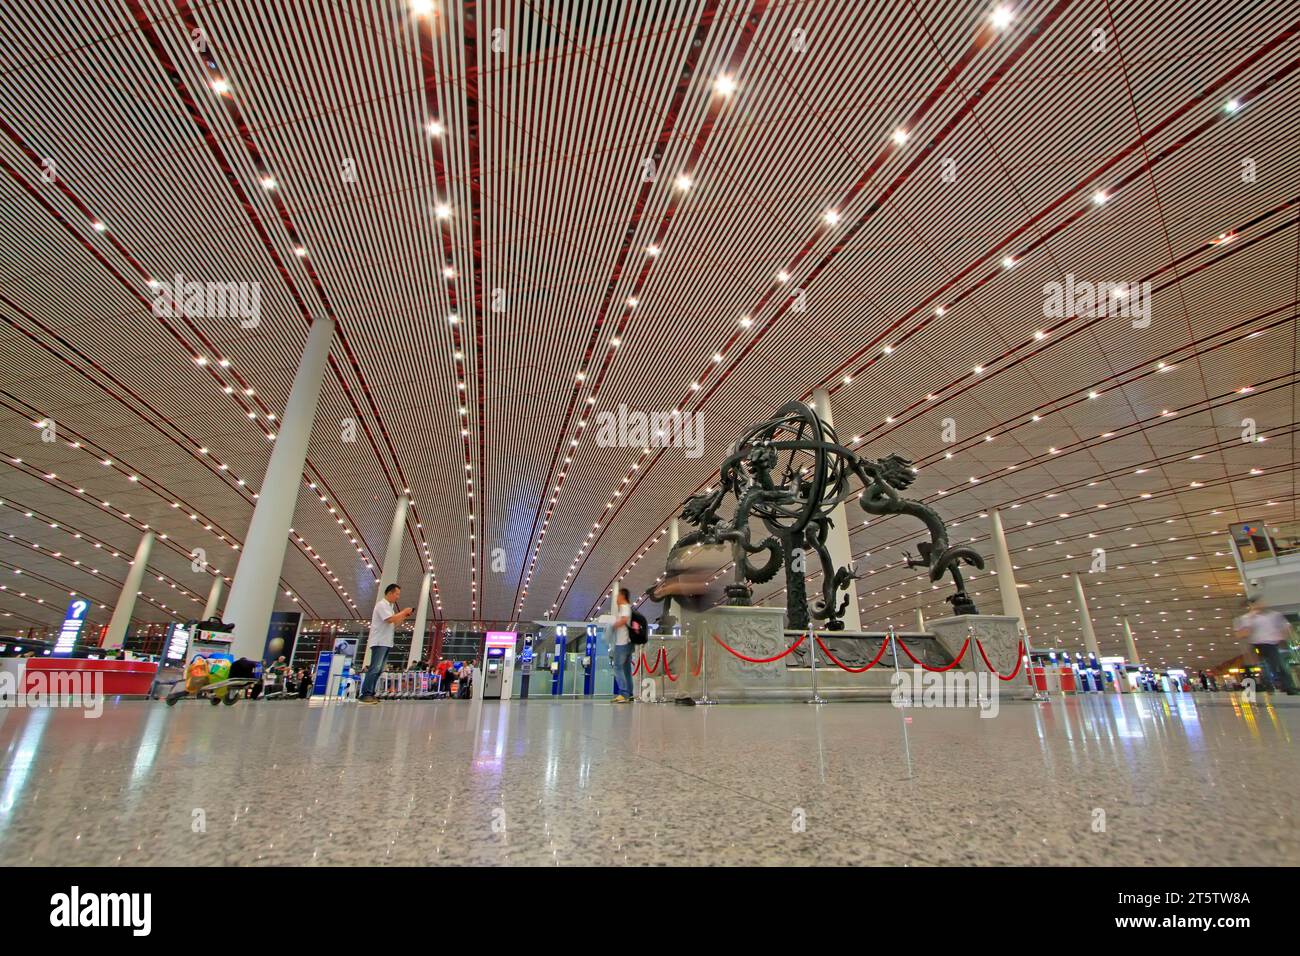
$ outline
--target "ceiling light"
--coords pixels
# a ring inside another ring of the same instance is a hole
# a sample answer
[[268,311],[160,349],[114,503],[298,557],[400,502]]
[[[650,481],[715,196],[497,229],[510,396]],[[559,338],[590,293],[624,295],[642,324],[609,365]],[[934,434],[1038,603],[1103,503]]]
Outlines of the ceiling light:
[[1015,18],[1014,13],[1010,6],[1006,4],[1000,4],[993,11],[990,16],[990,20],[993,28],[1000,31],[1005,29],[1013,23]]
[[1108,195],[1103,191],[1099,190],[1093,194],[1092,199],[1093,203],[1098,206],[1103,205],[1108,201]]
[[1239,99],[1233,98],[1226,103],[1224,108],[1229,113],[1235,113],[1239,111],[1241,107],[1241,103]]
[[908,139],[909,135],[905,129],[899,128],[894,131],[892,135],[892,139],[895,144],[899,146],[905,145]]
[[835,209],[829,209],[823,214],[823,218],[828,226],[835,227],[840,221],[840,215]]
[[652,244],[646,248],[646,254],[651,257],[656,257],[661,253],[661,249],[658,245]]
[[434,213],[437,218],[445,220],[451,217],[451,210],[450,206],[444,203],[438,203],[434,209]]
[[213,91],[219,95],[227,95],[230,91],[230,84],[223,78],[218,78],[212,81],[211,87]]
[[426,131],[429,136],[440,136],[444,134],[445,128],[443,124],[437,120],[432,120],[426,126]]
[[724,96],[730,96],[737,90],[737,84],[733,78],[725,74],[718,77],[714,83],[714,88],[717,93]]
[[675,187],[683,192],[693,187],[693,182],[690,177],[685,174],[679,174],[674,181]]
[[274,190],[278,185],[275,179],[269,176],[263,176],[260,181],[262,188],[267,191]]

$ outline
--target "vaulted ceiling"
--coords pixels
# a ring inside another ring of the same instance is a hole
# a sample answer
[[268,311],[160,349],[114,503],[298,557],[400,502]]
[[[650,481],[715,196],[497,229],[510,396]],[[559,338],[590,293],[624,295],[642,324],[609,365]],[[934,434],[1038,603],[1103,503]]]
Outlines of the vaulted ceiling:
[[[1106,549],[1108,570],[1085,578],[1104,651],[1120,648],[1119,616],[1128,614],[1151,657],[1204,665],[1231,655],[1227,628],[1241,597],[1224,530],[1232,520],[1293,521],[1296,501],[1296,315],[1300,286],[1300,10],[1288,3],[922,0],[451,3],[413,0],[11,0],[0,13],[0,614],[15,629],[58,622],[71,592],[111,608],[144,525],[159,533],[136,616],[143,622],[195,615],[214,575],[232,576],[310,323],[328,315],[338,321],[283,568],[281,604],[317,618],[368,617],[396,496],[412,496],[400,581],[410,597],[430,570],[442,618],[496,620],[589,616],[618,577],[638,593],[663,569],[665,527],[684,497],[710,484],[730,440],[783,402],[829,388],[838,432],[867,457],[902,451],[920,468],[913,492],[941,509],[959,537],[988,554],[989,509],[1002,508],[1037,642],[1081,647],[1068,576]],[[857,514],[852,532],[864,624],[909,626],[917,606],[941,614],[942,595],[900,561],[920,528]],[[598,441],[596,421],[618,411],[700,413],[703,452]],[[155,286],[176,278],[257,290],[257,314],[158,315]],[[1148,317],[1045,308],[1067,282],[1127,283],[1149,291]],[[980,608],[1000,609],[994,577],[977,576]]]

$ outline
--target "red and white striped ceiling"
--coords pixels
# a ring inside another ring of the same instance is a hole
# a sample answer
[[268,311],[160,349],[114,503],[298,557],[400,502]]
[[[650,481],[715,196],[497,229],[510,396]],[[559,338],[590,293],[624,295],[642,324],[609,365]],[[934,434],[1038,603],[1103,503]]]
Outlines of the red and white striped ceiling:
[[[400,581],[413,599],[422,570],[433,571],[441,617],[498,621],[593,614],[616,577],[640,593],[663,568],[663,529],[685,496],[711,483],[729,440],[780,403],[830,388],[839,432],[870,457],[900,450],[921,467],[914,489],[988,555],[989,508],[1004,508],[1030,622],[1040,643],[1080,647],[1068,576],[1106,548],[1109,570],[1085,579],[1104,650],[1118,650],[1124,613],[1153,657],[1202,666],[1232,655],[1227,630],[1241,596],[1224,529],[1237,519],[1284,525],[1295,519],[1296,313],[1300,289],[1300,9],[1290,3],[922,0],[914,2],[445,2],[406,0],[13,0],[0,11],[0,475],[0,612],[13,628],[58,622],[71,591],[111,607],[144,525],[160,533],[137,612],[143,622],[196,614],[213,575],[232,576],[307,330],[321,316],[338,320],[283,572],[281,604],[319,618],[368,616],[396,495],[412,496]],[[858,515],[852,532],[864,623],[910,625],[915,607],[940,614],[942,594],[900,562],[920,529]],[[603,446],[595,417],[618,410],[700,412],[705,452]],[[1067,278],[1150,285],[1150,326],[1116,316],[1044,318],[1045,291]],[[150,284],[179,275],[201,282],[257,284],[257,324],[217,315],[158,317]],[[982,610],[1000,608],[993,577],[976,577]],[[1249,420],[1265,442],[1242,441]]]

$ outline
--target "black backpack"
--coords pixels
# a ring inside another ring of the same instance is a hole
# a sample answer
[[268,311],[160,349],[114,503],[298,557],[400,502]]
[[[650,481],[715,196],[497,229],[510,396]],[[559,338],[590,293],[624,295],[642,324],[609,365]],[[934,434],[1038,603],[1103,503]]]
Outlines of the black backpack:
[[629,636],[632,645],[643,645],[647,643],[649,632],[649,628],[647,620],[641,612],[633,609],[629,623]]

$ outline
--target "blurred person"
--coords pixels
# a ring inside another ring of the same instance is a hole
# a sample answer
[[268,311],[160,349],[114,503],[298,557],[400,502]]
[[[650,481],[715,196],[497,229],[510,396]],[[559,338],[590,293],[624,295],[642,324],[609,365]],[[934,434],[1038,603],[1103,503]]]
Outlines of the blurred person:
[[1263,660],[1270,682],[1276,686],[1280,685],[1288,695],[1294,695],[1298,692],[1282,654],[1291,636],[1291,628],[1286,618],[1281,613],[1260,607],[1259,598],[1250,598],[1248,612],[1234,621],[1237,637],[1252,644]]

